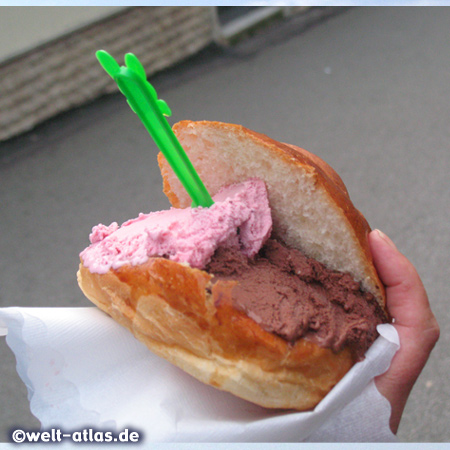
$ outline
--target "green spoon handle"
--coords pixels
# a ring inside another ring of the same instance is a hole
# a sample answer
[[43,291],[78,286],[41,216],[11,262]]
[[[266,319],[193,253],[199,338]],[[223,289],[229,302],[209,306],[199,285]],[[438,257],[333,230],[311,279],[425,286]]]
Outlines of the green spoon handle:
[[131,109],[136,113],[155,142],[157,146],[166,158],[169,164],[191,198],[194,206],[210,207],[214,202],[199,176],[164,116],[171,115],[170,108],[162,99],[158,99],[156,91],[146,78],[145,71],[138,59],[130,53],[125,56],[126,67],[120,67],[113,57],[104,51],[98,51],[97,56],[100,63],[106,71],[116,82],[120,90],[125,96]]

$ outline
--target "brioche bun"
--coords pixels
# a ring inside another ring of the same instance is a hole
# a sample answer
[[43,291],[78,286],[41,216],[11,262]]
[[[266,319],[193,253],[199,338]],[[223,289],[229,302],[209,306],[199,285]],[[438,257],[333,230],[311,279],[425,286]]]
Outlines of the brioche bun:
[[[156,257],[139,266],[126,265],[103,274],[91,273],[81,262],[77,280],[85,295],[96,305],[128,329],[151,350],[201,381],[264,407],[306,410],[314,407],[333,387],[355,363],[355,357],[348,347],[337,353],[304,339],[299,339],[292,345],[281,338],[264,330],[244,313],[233,308],[231,291],[236,282],[224,281],[211,282],[213,274],[162,258]],[[258,177],[266,182],[273,219],[273,233],[289,246],[300,250],[334,270],[350,273],[364,290],[373,294],[380,306],[385,310],[385,293],[372,262],[367,239],[370,229],[365,219],[353,205],[341,178],[321,159],[300,148],[278,142],[240,126],[215,122],[196,122],[184,121],[174,125],[174,131],[211,195],[215,194],[223,186]],[[175,208],[190,207],[191,201],[161,153],[158,157],[162,175],[164,191]]]

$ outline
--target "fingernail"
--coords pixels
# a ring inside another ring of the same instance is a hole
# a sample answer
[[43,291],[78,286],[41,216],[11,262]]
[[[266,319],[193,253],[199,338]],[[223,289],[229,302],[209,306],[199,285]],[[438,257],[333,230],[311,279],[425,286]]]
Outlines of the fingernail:
[[397,250],[397,248],[391,239],[379,229],[375,229],[377,230],[374,230],[382,240],[386,242],[390,247],[396,250]]

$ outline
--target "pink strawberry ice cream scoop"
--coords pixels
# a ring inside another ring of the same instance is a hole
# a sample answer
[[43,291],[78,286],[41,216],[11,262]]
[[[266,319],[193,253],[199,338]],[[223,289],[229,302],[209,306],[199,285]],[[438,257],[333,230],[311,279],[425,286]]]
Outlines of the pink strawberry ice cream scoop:
[[80,254],[83,264],[93,273],[105,273],[110,269],[116,269],[126,264],[137,265],[146,262],[150,257],[161,256],[180,263],[187,263],[192,267],[202,269],[208,264],[216,249],[220,247],[231,247],[240,249],[245,256],[253,258],[271,234],[272,222],[266,187],[262,180],[254,178],[241,183],[226,187],[213,197],[215,203],[209,209],[204,207],[180,209],[172,208],[168,210],[146,214],[140,214],[138,218],[127,221],[120,228],[116,223],[106,226],[101,224],[93,228],[90,238],[91,244]]

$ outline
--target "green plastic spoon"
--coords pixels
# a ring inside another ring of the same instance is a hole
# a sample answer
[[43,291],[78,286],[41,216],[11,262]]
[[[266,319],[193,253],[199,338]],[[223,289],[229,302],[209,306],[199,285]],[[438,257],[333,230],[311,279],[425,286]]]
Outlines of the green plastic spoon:
[[164,116],[171,116],[171,111],[166,102],[157,98],[156,90],[147,80],[145,70],[136,56],[130,53],[125,54],[125,66],[120,66],[110,54],[103,50],[98,50],[95,55],[105,70],[116,82],[120,90],[125,96],[130,107],[138,116],[165,157],[191,198],[193,207],[201,206],[208,207],[212,205],[213,201],[211,197]]

